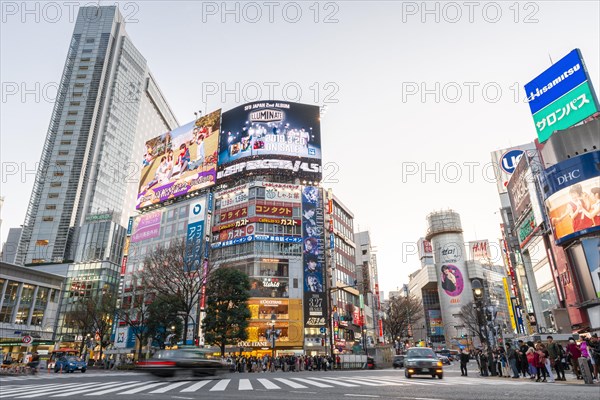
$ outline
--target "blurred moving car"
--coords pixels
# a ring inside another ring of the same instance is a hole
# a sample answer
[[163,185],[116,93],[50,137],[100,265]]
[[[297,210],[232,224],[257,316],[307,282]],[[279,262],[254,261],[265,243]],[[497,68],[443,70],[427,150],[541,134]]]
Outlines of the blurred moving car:
[[405,377],[409,379],[414,375],[431,375],[433,379],[437,376],[439,379],[443,379],[443,373],[442,362],[437,356],[431,348],[421,347],[408,348],[404,361],[405,367]]
[[226,363],[218,359],[210,358],[212,351],[208,351],[203,349],[193,348],[189,349],[162,350],[158,351],[148,360],[138,362],[135,369],[136,371],[147,372],[155,376],[162,377],[172,377],[176,375],[211,376],[221,372],[226,372],[230,369]]
[[373,357],[369,356],[367,358],[367,369],[375,369],[376,365],[375,364],[375,359]]
[[63,356],[58,358],[55,362],[54,367],[54,372],[57,373],[62,370],[64,372],[71,373],[77,370],[82,371],[80,372],[85,373],[87,369],[87,363],[79,357],[75,356]]
[[399,368],[403,368],[404,366],[404,362],[405,356],[403,355],[395,355],[393,358],[393,365],[394,369]]
[[441,360],[443,365],[451,365],[451,361],[449,357],[439,354],[436,356]]

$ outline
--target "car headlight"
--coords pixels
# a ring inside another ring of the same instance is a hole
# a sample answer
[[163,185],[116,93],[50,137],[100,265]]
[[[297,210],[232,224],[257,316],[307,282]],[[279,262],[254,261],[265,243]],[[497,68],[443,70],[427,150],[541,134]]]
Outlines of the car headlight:
[[442,361],[438,361],[437,364],[438,367],[441,367],[443,365]]

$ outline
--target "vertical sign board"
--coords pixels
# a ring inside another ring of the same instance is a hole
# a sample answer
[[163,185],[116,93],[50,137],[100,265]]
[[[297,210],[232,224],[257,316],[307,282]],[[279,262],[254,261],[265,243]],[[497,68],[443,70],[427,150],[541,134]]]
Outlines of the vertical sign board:
[[305,250],[303,254],[304,278],[304,322],[305,327],[322,327],[326,326],[326,319],[327,315],[326,292],[324,288],[325,260],[324,213],[321,188],[311,186],[307,186],[302,189],[302,218],[303,240],[305,243],[309,241],[316,245],[310,246],[310,250],[303,246]]
[[512,302],[509,289],[508,282],[506,277],[503,277],[503,284],[507,303],[508,307],[511,325],[513,331],[515,331],[517,326],[514,313]]
[[186,264],[187,268],[191,271],[195,271],[200,269],[200,264],[202,260],[202,246],[204,238],[204,222],[206,211],[206,198],[203,197],[190,203],[189,207],[188,222],[186,241],[186,255],[187,259]]
[[543,144],[555,131],[568,128],[594,114],[599,109],[597,99],[579,49],[575,49],[524,86],[538,136],[539,142]]

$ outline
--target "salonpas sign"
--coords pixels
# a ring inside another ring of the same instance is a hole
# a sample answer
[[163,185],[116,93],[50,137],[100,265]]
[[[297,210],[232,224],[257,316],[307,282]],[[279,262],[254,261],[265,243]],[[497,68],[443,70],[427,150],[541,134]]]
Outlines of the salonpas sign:
[[530,109],[533,116],[539,141],[544,142],[551,136],[554,131],[566,129],[590,116],[598,110],[598,103],[579,49],[575,49],[525,85],[525,89]]
[[537,113],[533,116],[539,141],[544,142],[551,136],[554,131],[566,129],[574,125],[597,112],[598,108],[591,87],[587,81]]

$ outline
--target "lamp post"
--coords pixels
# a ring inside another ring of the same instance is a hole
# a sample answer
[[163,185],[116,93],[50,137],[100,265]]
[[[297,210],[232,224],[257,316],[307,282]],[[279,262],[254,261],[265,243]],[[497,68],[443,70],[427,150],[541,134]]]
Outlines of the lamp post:
[[267,336],[269,337],[271,341],[272,351],[272,359],[273,361],[275,357],[276,345],[276,339],[279,334],[275,329],[276,314],[272,314],[271,316],[271,320],[270,325],[271,323],[271,329],[267,332]]
[[483,305],[484,289],[482,284],[479,279],[472,279],[472,287],[475,304],[476,316],[479,333],[480,338],[483,338],[482,343],[483,346],[488,341],[487,326],[484,318],[483,311]]

